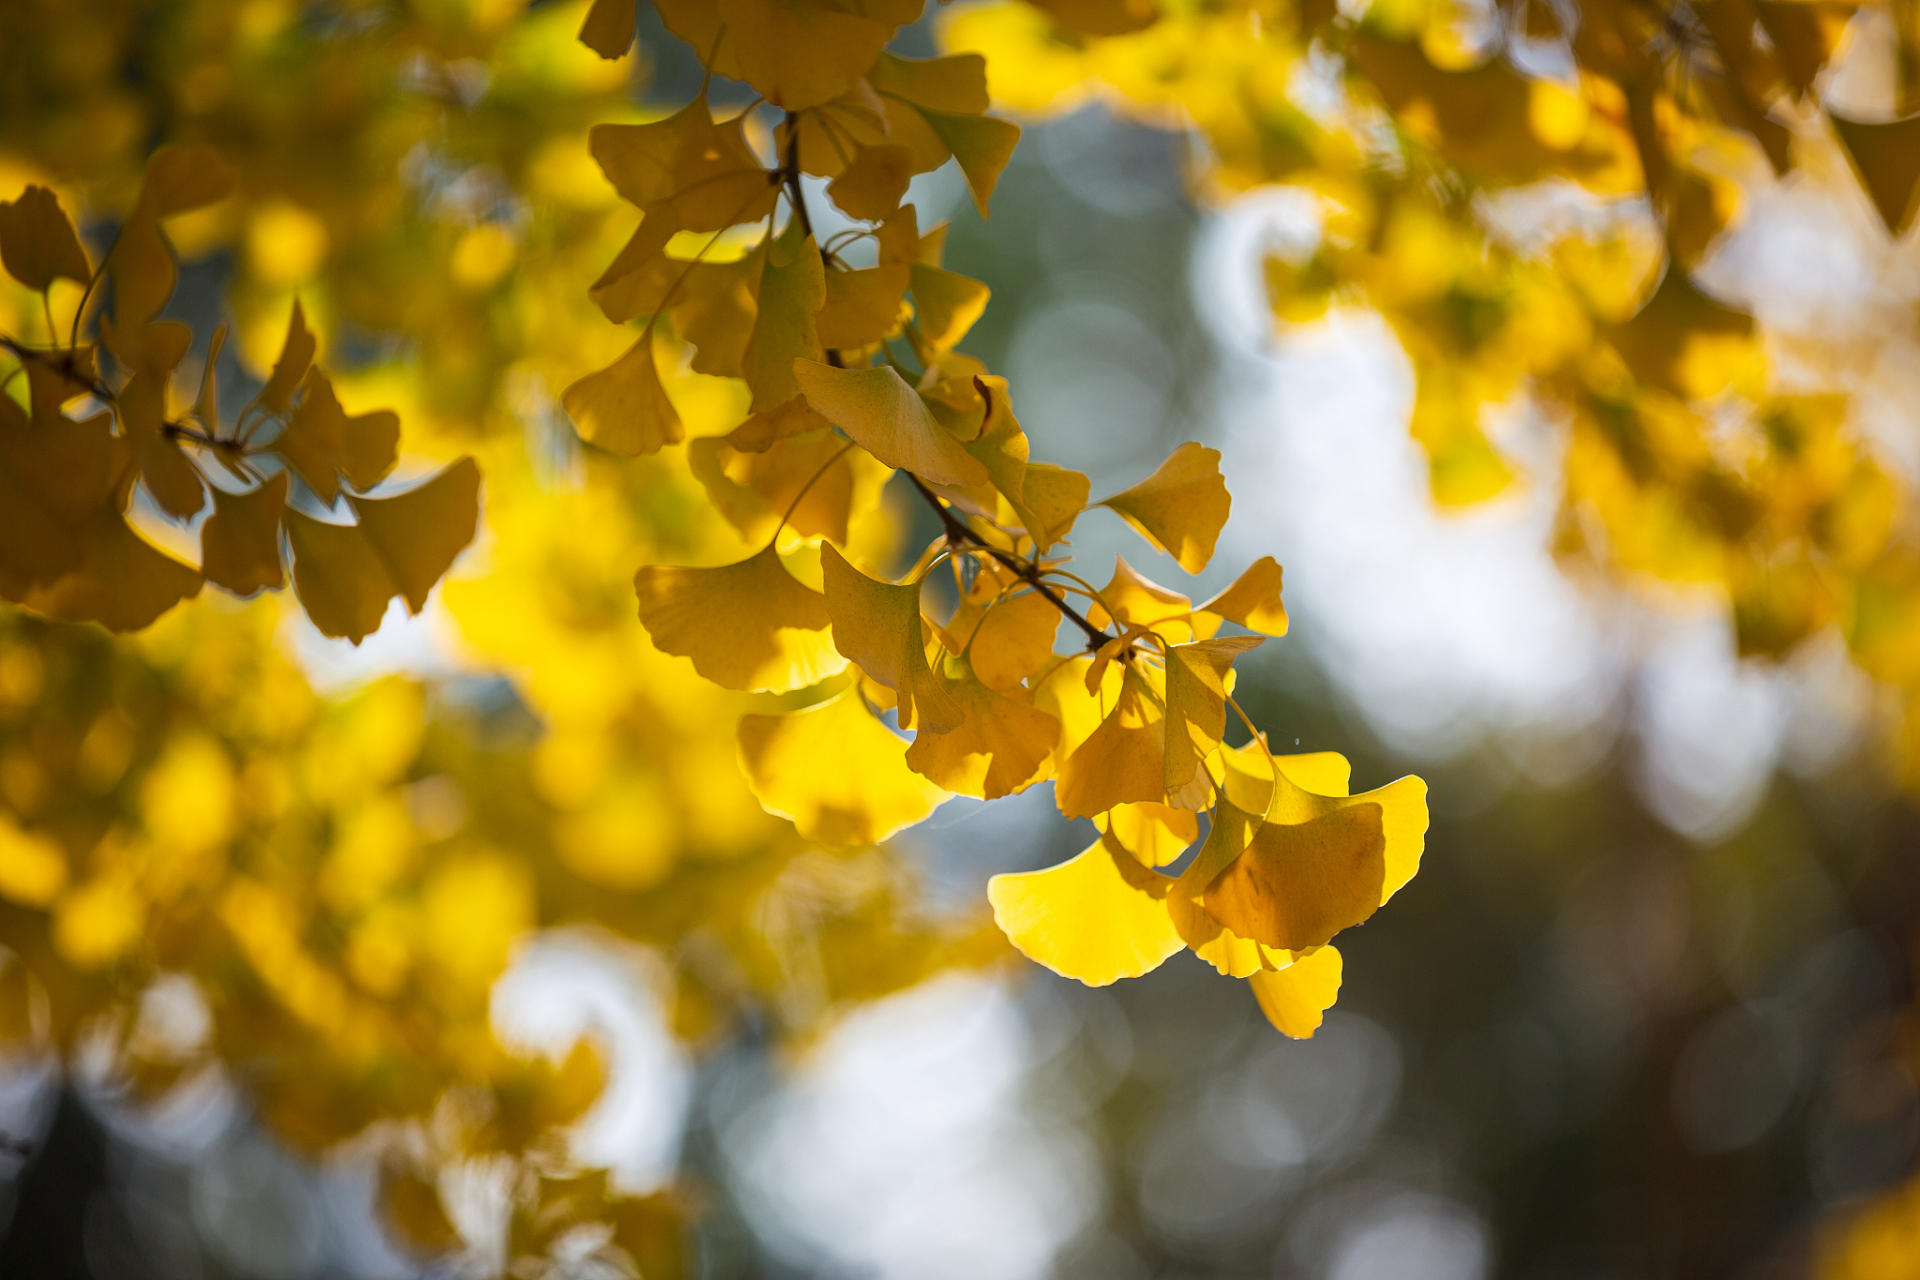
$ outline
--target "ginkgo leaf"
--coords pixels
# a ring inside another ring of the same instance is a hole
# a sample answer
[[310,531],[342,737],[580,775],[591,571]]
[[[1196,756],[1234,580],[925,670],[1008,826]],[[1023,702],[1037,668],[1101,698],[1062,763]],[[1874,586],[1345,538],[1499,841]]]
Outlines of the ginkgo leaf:
[[931,128],[952,153],[961,170],[978,211],[983,218],[989,216],[989,204],[1000,174],[1011,157],[1021,135],[1020,126],[1010,121],[987,115],[965,115],[922,109],[922,114]]
[[884,104],[865,77],[857,79],[845,93],[827,102],[790,115],[775,129],[775,154],[798,160],[802,173],[832,179],[844,174],[861,148],[890,146]]
[[1219,534],[1228,517],[1231,501],[1219,468],[1220,452],[1189,441],[1178,448],[1150,477],[1100,503],[1119,514],[1157,548],[1172,556],[1188,573],[1199,573],[1211,559]]
[[212,204],[227,197],[237,185],[238,173],[214,148],[205,144],[164,144],[148,158],[138,201],[139,210],[162,220]]
[[650,334],[644,334],[612,365],[575,381],[562,393],[561,404],[582,440],[615,454],[639,457],[684,439],[684,427],[658,376]]
[[901,265],[886,265],[850,271],[828,271],[825,276],[824,302],[815,320],[819,345],[825,349],[852,350],[875,345],[899,326],[902,298],[908,282],[908,270]]
[[616,60],[624,56],[633,43],[636,30],[636,0],[594,0],[579,32],[579,40],[607,60]]
[[1282,568],[1271,556],[1263,556],[1246,569],[1235,582],[1198,607],[1196,613],[1213,615],[1268,636],[1277,637],[1286,635],[1289,621],[1281,596]]
[[982,114],[990,108],[991,100],[988,88],[986,59],[977,53],[965,53],[930,59],[905,58],[888,52],[876,57],[866,76],[878,92],[898,97],[919,107],[959,114]]
[[1085,474],[1053,465],[1028,461],[1023,482],[1023,523],[1035,541],[1037,550],[1043,553],[1070,533],[1079,514],[1085,510],[1090,492],[1090,480]]
[[274,413],[285,413],[290,406],[293,396],[304,380],[317,351],[317,341],[307,328],[300,302],[296,298],[291,312],[287,334],[280,354],[258,399],[263,406]]
[[1165,731],[1165,788],[1170,802],[1179,807],[1196,810],[1205,807],[1214,787],[1203,770],[1204,760],[1220,746],[1225,729],[1226,694],[1223,681],[1236,657],[1264,642],[1262,637],[1230,637],[1170,646],[1166,656]]
[[128,440],[113,433],[113,416],[104,412],[80,421],[61,416],[26,418],[10,398],[0,396],[0,460],[23,481],[35,500],[43,503],[56,515],[71,522],[85,516],[110,500],[130,461]]
[[818,362],[825,354],[817,329],[817,316],[828,297],[823,265],[813,238],[800,232],[797,218],[771,247],[764,262],[758,296],[758,312],[742,356],[743,374],[752,392],[752,411],[757,413],[789,401],[802,390],[795,378],[796,361]]
[[839,98],[859,79],[882,50],[896,26],[917,16],[919,4],[890,6],[900,12],[873,19],[835,7],[799,0],[654,0],[668,29],[707,56],[713,72],[748,82],[776,106],[795,112]]
[[[665,212],[676,230],[715,231],[735,223],[758,220],[770,210],[778,188],[744,139],[744,116],[716,123],[704,91],[679,111],[663,120],[638,125],[600,124],[589,131],[589,150],[621,197],[642,208],[650,220]],[[658,226],[648,237],[658,237]]]
[[1123,624],[1151,628],[1178,620],[1184,625],[1177,629],[1182,636],[1192,629],[1183,624],[1193,611],[1192,602],[1185,595],[1147,579],[1120,556],[1116,556],[1115,570],[1100,592],[1100,604],[1095,606],[1092,617],[1097,625],[1107,623],[1109,614]]
[[[1297,789],[1329,800],[1348,797],[1351,766],[1345,757],[1334,751],[1268,756],[1259,741],[1250,741],[1239,748],[1227,748],[1220,757],[1226,769],[1224,790],[1229,801],[1244,812],[1264,814],[1273,802],[1273,775],[1277,767]],[[1390,851],[1397,818],[1390,812],[1387,821]],[[1395,805],[1383,803],[1383,808],[1394,809]]]
[[867,710],[857,686],[850,686],[828,702],[790,715],[746,715],[738,726],[741,763],[752,791],[768,812],[791,819],[802,836],[827,845],[873,844],[925,818],[950,796],[906,765],[907,744]]
[[644,566],[635,576],[640,618],[656,648],[666,653],[690,658],[699,674],[725,687],[748,691],[783,692],[807,686],[845,669],[847,660],[834,648],[825,596],[799,583],[785,568],[775,548],[771,545],[747,560],[719,567]]
[[1198,815],[1194,811],[1152,802],[1122,804],[1093,818],[1096,826],[1129,852],[1145,866],[1160,867],[1177,860],[1198,838]]
[[280,525],[289,486],[287,473],[281,471],[251,491],[233,495],[217,488],[213,490],[214,512],[201,527],[202,572],[209,581],[244,597],[262,589],[280,589],[286,584],[280,544]]
[[1054,795],[1059,809],[1068,817],[1091,817],[1121,804],[1140,801],[1162,802],[1165,798],[1162,715],[1152,704],[1140,674],[1130,665],[1124,675],[1120,696],[1100,724],[1061,765]]
[[911,286],[915,302],[916,322],[921,334],[936,352],[950,349],[959,343],[984,312],[991,293],[985,284],[971,278],[916,262],[911,267]]
[[15,200],[0,203],[0,259],[9,274],[31,291],[47,290],[55,278],[67,278],[85,286],[92,278],[92,267],[71,221],[53,192],[44,186],[30,185]]
[[974,485],[986,482],[987,469],[933,418],[917,393],[888,365],[866,370],[837,369],[810,359],[795,360],[792,373],[810,405],[885,464],[912,473],[935,485]]
[[1261,1009],[1273,1026],[1287,1036],[1297,1039],[1309,1039],[1322,1023],[1325,1011],[1334,1005],[1342,982],[1343,962],[1339,951],[1331,946],[1322,946],[1296,959],[1293,964],[1278,970],[1263,970],[1250,975],[1248,979]]
[[1056,606],[1038,591],[1029,591],[999,600],[955,639],[967,649],[975,675],[991,689],[1009,690],[1037,672],[1047,663],[1062,618]]
[[1268,820],[1284,824],[1302,824],[1343,809],[1365,805],[1378,807],[1382,813],[1384,873],[1380,900],[1382,904],[1406,884],[1418,870],[1429,820],[1425,781],[1412,775],[1358,796],[1330,796],[1310,791],[1294,777],[1330,752],[1317,757],[1280,757],[1280,781],[1265,810]]
[[70,568],[56,577],[25,592],[20,602],[49,617],[64,621],[92,621],[114,631],[140,630],[182,601],[200,592],[202,574],[152,546],[129,526],[115,503],[98,506],[75,526],[77,553]]
[[960,725],[964,711],[931,672],[925,657],[919,583],[895,584],[874,580],[851,565],[829,542],[821,548],[822,577],[835,647],[877,682],[896,693],[900,726],[945,734]]
[[1207,886],[1202,900],[1207,911],[1235,934],[1275,948],[1295,951],[1325,944],[1340,930],[1366,921],[1384,900],[1385,838],[1380,805],[1359,802],[1301,823],[1266,821],[1255,828],[1244,850]]
[[1104,837],[1070,861],[1042,871],[995,875],[987,887],[997,925],[1021,953],[1059,974],[1095,987],[1149,973],[1184,946],[1167,912],[1166,897],[1174,882],[1141,865],[1133,856]]
[[114,314],[116,327],[124,333],[134,333],[161,310],[172,293],[177,275],[175,263],[155,216],[137,209],[123,224],[104,265],[114,281]]
[[1167,901],[1170,918],[1186,945],[1200,958],[1225,976],[1240,977],[1292,963],[1292,953],[1267,947],[1253,939],[1236,933],[1210,913],[1203,902],[1208,886],[1243,852],[1257,818],[1223,800],[1213,811],[1209,835],[1169,893]]
[[331,381],[321,369],[310,368],[304,381],[302,396],[282,433],[271,442],[271,448],[279,453],[322,501],[331,505],[339,493],[339,476],[343,476],[357,489],[368,490],[390,473],[397,461],[399,419],[393,412],[382,410],[349,417],[333,392]]
[[828,194],[835,204],[853,218],[874,222],[882,221],[898,208],[908,189],[914,170],[912,154],[904,147],[890,144],[858,146],[851,162],[828,185]]
[[[1024,527],[1031,521],[1038,522],[1024,506],[1025,477],[1030,455],[1030,443],[1014,413],[1005,378],[981,374],[972,380],[983,411],[981,431],[975,438],[964,442],[964,448],[986,468],[988,482],[1005,499]],[[985,514],[997,514],[997,506]]]
[[430,590],[475,533],[478,514],[479,469],[472,459],[462,458],[416,489],[386,499],[350,498],[360,523],[344,526],[316,520],[288,507],[281,516],[293,553],[293,584],[310,619],[324,635],[350,639],[355,645],[378,628],[394,595],[404,596],[412,613],[424,608]]
[[963,717],[954,728],[942,732],[926,725],[905,755],[908,766],[948,791],[988,800],[1020,792],[1043,780],[1061,728],[1058,719],[1019,698],[988,688],[964,663],[960,675],[941,682]]
[[1920,116],[1880,123],[1857,122],[1828,111],[1828,115],[1864,187],[1890,234],[1896,238],[1904,235],[1920,211]]
[[749,541],[773,540],[782,522],[801,538],[824,538],[845,543],[852,520],[878,506],[883,485],[892,472],[870,458],[852,451],[831,430],[819,430],[779,439],[757,451],[736,450],[727,438],[701,438],[690,443],[687,461],[721,515]]

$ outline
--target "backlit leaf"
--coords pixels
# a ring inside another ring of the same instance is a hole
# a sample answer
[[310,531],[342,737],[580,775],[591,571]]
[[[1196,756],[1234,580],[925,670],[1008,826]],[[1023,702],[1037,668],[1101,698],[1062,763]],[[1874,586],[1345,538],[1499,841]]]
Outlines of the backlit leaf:
[[1384,900],[1385,844],[1381,807],[1373,803],[1352,804],[1302,823],[1267,821],[1257,825],[1241,854],[1209,883],[1202,898],[1206,910],[1236,935],[1277,949],[1296,950],[1326,944],[1338,931],[1367,920]]
[[1188,573],[1199,573],[1211,559],[1220,531],[1228,517],[1231,501],[1219,469],[1220,452],[1191,442],[1181,445],[1150,477],[1098,504],[1114,510],[1159,549],[1173,557]]
[[663,388],[655,365],[651,336],[644,333],[613,365],[579,379],[562,393],[562,405],[583,441],[625,457],[650,454],[685,437],[681,419]]
[[1060,730],[1059,720],[1019,697],[991,689],[964,665],[960,673],[941,682],[963,717],[949,730],[937,730],[929,724],[918,735],[906,755],[907,765],[948,791],[989,800],[1020,792],[1044,779]]
[[795,360],[792,373],[810,405],[886,465],[911,472],[929,483],[940,485],[972,485],[986,482],[987,471],[950,433],[936,423],[918,394],[889,366],[863,370],[837,369],[813,360]]
[[945,733],[960,725],[964,712],[930,670],[926,658],[918,583],[894,584],[874,580],[854,567],[829,543],[822,546],[821,563],[827,608],[832,620],[835,647],[877,682],[896,693],[900,726]]
[[1341,954],[1333,946],[1322,946],[1296,959],[1293,964],[1278,970],[1265,970],[1249,975],[1249,980],[1260,1007],[1275,1028],[1295,1039],[1308,1039],[1321,1024],[1325,1011],[1334,1005],[1341,985],[1343,965]]
[[1184,945],[1169,916],[1165,899],[1174,881],[1142,866],[1134,857],[1104,837],[1070,861],[1043,871],[997,875],[989,881],[988,892],[998,926],[1024,955],[1056,972],[1095,987],[1151,972]]
[[654,645],[664,652],[690,658],[699,674],[725,687],[751,691],[782,692],[811,685],[845,668],[847,660],[833,647],[826,597],[794,580],[772,545],[745,561],[711,568],[646,565],[635,576],[641,619]]
[[834,846],[874,843],[927,817],[949,794],[910,769],[905,762],[906,745],[868,710],[854,685],[824,704],[785,716],[751,714],[740,720],[739,740],[742,765],[755,796],[769,812],[791,819],[803,837]]
[[92,267],[70,219],[51,190],[31,184],[13,201],[0,203],[0,258],[9,274],[31,291],[48,289],[54,279],[63,277],[84,285],[92,278]]
[[280,522],[289,486],[287,474],[282,471],[247,493],[231,494],[217,488],[213,489],[214,511],[201,528],[202,570],[208,580],[241,596],[263,589],[279,589],[286,584],[280,545]]

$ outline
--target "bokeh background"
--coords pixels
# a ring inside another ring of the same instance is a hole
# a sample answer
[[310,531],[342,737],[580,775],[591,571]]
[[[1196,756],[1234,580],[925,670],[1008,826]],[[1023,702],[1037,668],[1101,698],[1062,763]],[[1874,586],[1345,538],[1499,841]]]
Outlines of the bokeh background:
[[[1887,709],[1835,640],[1774,665],[1737,659],[1723,599],[1667,585],[1578,579],[1551,557],[1556,432],[1518,412],[1500,424],[1500,446],[1527,463],[1532,482],[1465,514],[1437,510],[1407,425],[1413,377],[1388,329],[1365,311],[1338,307],[1310,324],[1275,323],[1260,283],[1263,255],[1311,252],[1315,206],[1283,188],[1204,208],[1190,192],[1193,138],[1123,120],[1096,102],[1029,129],[983,222],[951,169],[917,181],[921,224],[952,218],[947,265],[990,284],[994,303],[965,347],[1011,379],[1037,453],[1118,489],[1188,438],[1221,448],[1235,506],[1217,575],[1260,553],[1283,561],[1293,633],[1242,662],[1241,700],[1280,743],[1349,755],[1360,787],[1418,771],[1430,781],[1433,822],[1421,875],[1380,916],[1346,937],[1342,999],[1310,1042],[1278,1037],[1245,991],[1183,952],[1150,977],[1095,991],[1020,963],[968,968],[852,1010],[799,1051],[744,1024],[720,1042],[677,1039],[659,976],[575,934],[531,940],[492,994],[498,1034],[536,1044],[592,1027],[616,1065],[582,1140],[637,1185],[693,1188],[700,1275],[955,1280],[1263,1276],[1366,1280],[1489,1280],[1493,1277],[1771,1277],[1809,1274],[1849,1211],[1908,1178],[1920,1153],[1920,1101],[1909,1062],[1920,816],[1889,784],[1877,748]],[[378,1236],[365,1163],[295,1154],[217,1084],[149,1110],[42,1064],[20,1063],[4,1079],[5,1275],[303,1280],[420,1274]],[[1890,251],[1844,194],[1811,181],[1758,200],[1704,272],[1783,330],[1912,308],[1920,289],[1914,237]],[[978,916],[990,874],[1050,865],[1087,843],[1040,790],[989,806],[959,798],[890,844],[934,917]],[[288,621],[277,641],[319,689],[343,696],[396,671],[440,689],[443,732],[481,734],[520,712],[512,684],[461,646],[438,605],[354,650]],[[698,63],[642,7],[640,101],[675,107],[699,84]],[[1899,406],[1920,366],[1911,324],[1854,391]],[[190,265],[178,307],[215,313],[243,250],[219,249]],[[1120,530],[1084,520],[1073,549],[1094,575],[1122,545]],[[1179,577],[1134,544],[1126,551],[1151,577]],[[579,463],[565,439],[542,441],[560,471]],[[895,47],[933,53],[925,22]],[[476,1176],[473,1213],[501,1193]]]

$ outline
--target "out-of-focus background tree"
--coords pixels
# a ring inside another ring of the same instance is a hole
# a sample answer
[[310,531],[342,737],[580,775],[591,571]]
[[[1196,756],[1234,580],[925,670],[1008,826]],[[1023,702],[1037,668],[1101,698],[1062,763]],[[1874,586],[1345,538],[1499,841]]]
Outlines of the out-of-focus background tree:
[[[627,462],[579,446],[555,399],[625,345],[584,293],[631,226],[585,150],[588,125],[675,110],[701,86],[700,60],[642,3],[636,53],[608,63],[578,46],[582,4],[23,4],[0,14],[0,197],[50,181],[104,251],[157,144],[211,142],[240,172],[237,195],[168,226],[185,265],[172,315],[235,326],[222,377],[257,387],[299,296],[348,407],[401,410],[404,476],[471,452],[486,471],[484,533],[420,617],[395,609],[362,646],[323,639],[294,606],[203,595],[136,637],[0,613],[0,908],[10,1211],[0,1271],[53,1276],[406,1276],[449,1266],[544,1275],[642,1275],[1554,1277],[1920,1274],[1920,1103],[1911,995],[1915,931],[1908,598],[1920,256],[1889,171],[1920,173],[1920,141],[1897,132],[1862,165],[1858,127],[1912,116],[1912,6],[1266,6],[1140,7],[1081,4],[952,6],[901,31],[899,53],[983,48],[995,93],[1030,125],[983,222],[952,167],[915,180],[921,226],[951,217],[946,263],[995,291],[966,349],[1009,378],[1037,449],[1114,490],[1186,438],[1220,447],[1236,500],[1232,550],[1285,563],[1293,634],[1242,664],[1240,697],[1277,742],[1347,753],[1364,787],[1418,768],[1433,786],[1423,873],[1349,940],[1343,997],[1311,1041],[1280,1039],[1244,992],[1183,954],[1146,979],[1097,991],[1014,962],[983,913],[987,876],[1053,864],[1088,842],[1039,792],[989,806],[958,799],[876,851],[818,851],[756,805],[734,768],[733,721],[753,700],[706,687],[645,641],[628,586],[635,566],[734,546],[678,452]],[[695,437],[728,428],[726,391],[683,370],[671,387]],[[1768,99],[1737,57],[1802,66],[1819,37],[1818,76]],[[921,516],[893,492],[856,536],[878,552]],[[38,299],[0,294],[0,330],[30,332]],[[1096,565],[1120,545],[1087,526],[1074,551]],[[716,80],[716,106],[745,106],[751,91]]]

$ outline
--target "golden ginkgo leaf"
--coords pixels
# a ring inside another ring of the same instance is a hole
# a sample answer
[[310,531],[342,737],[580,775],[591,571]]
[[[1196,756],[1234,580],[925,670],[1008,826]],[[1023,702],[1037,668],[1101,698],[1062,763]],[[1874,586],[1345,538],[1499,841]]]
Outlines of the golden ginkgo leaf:
[[834,203],[852,217],[879,223],[900,207],[914,172],[913,155],[907,148],[894,143],[858,146],[851,161],[829,184],[828,193]]
[[822,0],[655,0],[668,29],[706,55],[711,50],[711,70],[749,83],[773,104],[791,112],[831,101],[849,90],[879,55],[896,27],[919,16],[920,1],[886,0],[857,7],[826,3]]
[[916,262],[910,269],[917,324],[920,334],[934,351],[946,351],[956,346],[983,314],[990,298],[990,290],[984,283],[959,274]]
[[1198,815],[1195,811],[1153,802],[1121,804],[1093,818],[1095,825],[1146,866],[1160,867],[1177,860],[1198,838]]
[[1213,615],[1268,636],[1278,637],[1286,634],[1290,622],[1281,598],[1282,568],[1271,556],[1263,556],[1246,569],[1235,582],[1199,606],[1195,613]]
[[1206,910],[1232,932],[1270,947],[1295,951],[1325,944],[1341,930],[1367,920],[1384,900],[1385,843],[1380,805],[1359,802],[1298,824],[1268,820],[1255,828],[1245,848],[1208,886],[1202,899]]
[[1207,910],[1203,898],[1210,883],[1242,854],[1257,818],[1223,799],[1213,810],[1208,837],[1170,891],[1167,901],[1169,914],[1177,932],[1198,957],[1224,975],[1238,978],[1292,963],[1292,952],[1266,947],[1258,941],[1235,932]]
[[946,732],[924,727],[906,753],[907,765],[948,791],[990,800],[1025,790],[1044,779],[1060,732],[1059,720],[1025,700],[987,687],[964,662],[960,673],[941,682],[964,718]]
[[1324,1014],[1335,1002],[1342,982],[1343,962],[1340,953],[1333,946],[1322,946],[1299,957],[1293,964],[1279,970],[1263,970],[1250,975],[1248,979],[1261,1009],[1273,1026],[1287,1036],[1297,1039],[1310,1038],[1322,1023]]
[[874,580],[851,565],[829,542],[821,550],[822,579],[836,648],[875,681],[896,693],[899,725],[944,734],[960,725],[965,713],[931,671],[926,658],[919,583],[895,584]]
[[776,549],[771,545],[746,561],[716,567],[644,566],[635,577],[640,617],[654,645],[664,652],[690,658],[699,674],[725,687],[748,691],[783,692],[804,687],[845,669],[847,660],[834,648],[826,597],[796,581],[784,567]]
[[578,39],[604,58],[612,61],[623,57],[632,45],[636,31],[636,5],[625,0],[594,0],[581,27]]
[[214,512],[201,527],[202,571],[208,580],[243,597],[263,589],[279,589],[286,584],[280,544],[280,525],[289,486],[287,473],[279,472],[251,491],[233,495],[217,488],[213,490]]
[[1262,637],[1225,637],[1171,646],[1166,654],[1165,787],[1169,801],[1178,807],[1195,810],[1206,807],[1214,786],[1203,770],[1203,761],[1220,746],[1225,731],[1226,697],[1224,678],[1238,656],[1264,642]]
[[1220,452],[1193,442],[1182,444],[1148,478],[1100,503],[1119,514],[1156,547],[1172,557],[1189,573],[1199,573],[1211,559],[1219,534],[1228,517],[1232,502],[1219,469]]
[[19,602],[49,617],[65,621],[93,621],[113,631],[139,630],[182,601],[200,592],[202,574],[152,546],[129,526],[116,503],[107,502],[94,509],[75,525],[76,553],[70,566],[57,576],[24,592]]
[[1115,621],[1137,627],[1160,628],[1169,623],[1179,623],[1170,629],[1176,637],[1184,639],[1192,632],[1187,620],[1193,611],[1192,601],[1183,594],[1154,582],[1138,572],[1123,557],[1117,556],[1114,572],[1100,591],[1100,604],[1093,606],[1092,619],[1097,625]]
[[800,232],[797,218],[769,249],[762,268],[756,317],[742,354],[741,368],[752,394],[752,411],[757,413],[788,402],[803,389],[795,380],[796,361],[819,362],[825,353],[817,328],[817,317],[828,296],[823,264],[813,238]]
[[1053,465],[1029,461],[1026,469],[1022,488],[1025,526],[1034,538],[1038,549],[1043,552],[1070,533],[1079,514],[1085,510],[1090,494],[1090,480],[1084,473]]
[[790,715],[746,715],[738,726],[741,763],[753,793],[767,811],[792,820],[802,836],[829,845],[872,844],[926,818],[949,794],[909,768],[905,761],[907,744],[869,712],[855,684],[825,703]]
[[362,491],[371,488],[391,472],[398,459],[399,418],[386,409],[349,417],[335,396],[330,378],[318,368],[310,368],[303,382],[302,396],[283,431],[270,444],[324,503],[331,504],[338,495],[340,476]]
[[991,689],[1009,690],[1035,674],[1047,663],[1062,618],[1056,606],[1039,592],[1030,590],[1000,599],[975,617],[963,621],[964,631],[951,624],[948,633],[967,650],[975,675]]
[[[1224,749],[1220,757],[1225,767],[1225,790],[1228,800],[1242,811],[1264,815],[1272,804],[1274,771],[1282,772],[1295,788],[1325,799],[1347,798],[1351,767],[1345,757],[1335,752],[1304,753],[1269,757],[1259,741],[1250,741],[1240,747]],[[1389,817],[1387,824],[1391,835],[1396,819]]]
[[685,436],[682,421],[662,386],[654,359],[651,336],[645,333],[614,364],[578,379],[561,394],[562,406],[583,441],[619,455],[636,456],[653,453],[668,444],[678,443]]
[[280,354],[258,398],[260,403],[272,413],[286,413],[294,395],[305,379],[317,351],[317,341],[312,333],[307,329],[301,304],[296,298],[291,311],[287,334]]
[[1868,123],[1851,120],[1828,111],[1828,115],[1855,170],[1890,234],[1897,238],[1904,235],[1920,211],[1920,115],[1887,122]]
[[848,271],[827,271],[825,278],[824,301],[815,320],[819,346],[837,350],[855,350],[876,344],[899,326],[902,299],[907,285],[908,269],[895,263]]
[[986,468],[934,419],[917,393],[888,365],[862,370],[840,369],[812,360],[795,360],[792,373],[810,405],[886,465],[911,472],[932,485],[979,485],[987,480]]
[[1377,806],[1381,810],[1384,845],[1384,869],[1380,900],[1383,904],[1412,878],[1420,865],[1429,818],[1426,802],[1426,782],[1415,776],[1403,777],[1383,787],[1355,796],[1331,796],[1312,792],[1295,777],[1314,766],[1315,757],[1279,757],[1280,773],[1277,787],[1264,811],[1270,821],[1286,824],[1302,824],[1342,809],[1363,805]]
[[1184,945],[1168,914],[1166,899],[1174,881],[1141,865],[1131,854],[1104,836],[1072,860],[1042,871],[996,875],[989,881],[988,892],[997,925],[1024,955],[1058,973],[1095,987],[1151,972]]
[[1097,727],[1061,764],[1055,794],[1057,806],[1068,817],[1091,817],[1121,804],[1143,801],[1161,802],[1165,800],[1162,715],[1149,698],[1140,673],[1131,665],[1125,670],[1119,697]]
[[13,201],[0,202],[0,259],[9,274],[31,291],[47,290],[55,279],[64,278],[86,285],[92,277],[92,266],[71,221],[53,192],[44,186],[30,185]]

